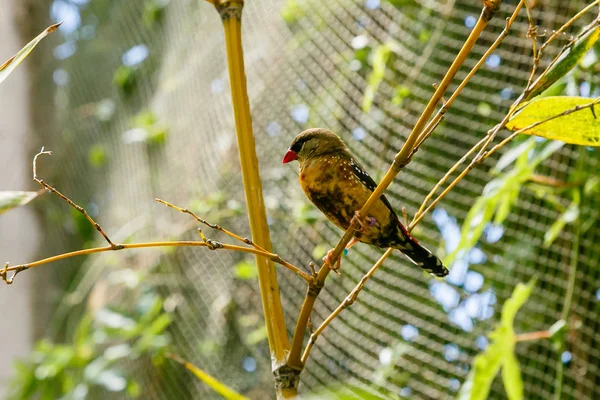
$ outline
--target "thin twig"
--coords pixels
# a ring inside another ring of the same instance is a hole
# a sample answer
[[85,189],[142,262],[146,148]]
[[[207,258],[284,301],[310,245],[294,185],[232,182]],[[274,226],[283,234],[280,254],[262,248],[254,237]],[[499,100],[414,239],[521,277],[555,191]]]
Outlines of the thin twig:
[[[248,238],[242,237],[224,228],[217,224],[210,223],[189,210],[184,208],[179,207],[162,199],[156,198],[155,201],[165,205],[168,207],[191,216],[199,222],[215,230],[222,232],[227,235],[262,252],[269,255],[267,258],[274,262],[279,264],[289,269],[299,276],[306,280],[310,284],[313,280],[312,276],[304,272],[297,267],[285,260],[275,253],[269,252]],[[206,238],[200,228],[199,233],[203,241],[210,247],[214,241]]]
[[539,50],[539,54],[542,54],[546,47],[561,34],[578,19],[585,14],[592,8],[600,3],[600,0],[595,0],[579,12],[557,30],[553,32],[550,36],[542,45]]
[[163,204],[168,207],[191,216],[199,222],[213,229],[221,232],[241,242],[252,246],[257,249],[262,251],[266,251],[265,249],[252,241],[248,238],[242,237],[230,231],[225,229],[219,225],[210,223],[197,215],[188,209],[182,208],[177,206],[162,199],[156,198],[155,201],[159,203]]
[[43,180],[38,178],[37,173],[37,160],[39,156],[44,155],[52,155],[52,151],[44,151],[43,146],[39,153],[34,156],[33,163],[33,180],[39,184],[45,189],[50,191],[55,194],[62,199],[68,204],[79,212],[83,214],[84,216],[95,229],[102,235],[109,245],[113,248],[119,247],[121,245],[114,244],[98,223],[90,216],[84,208],[78,205],[66,196],[50,185]]
[[[110,246],[97,247],[65,253],[28,263],[10,267],[8,262],[0,272],[0,277],[8,284],[13,284],[16,274],[27,269],[73,257],[108,251],[116,251],[126,249],[160,247],[176,247],[187,246],[206,247],[211,250],[223,249],[255,254],[266,258],[289,269],[302,278],[310,285],[314,282],[314,277],[296,267],[276,254],[268,251],[254,243],[249,239],[241,237],[215,224],[210,224],[192,212],[174,205],[158,198],[157,201],[179,211],[190,215],[200,222],[214,229],[222,232],[252,247],[241,246],[226,244],[208,239],[201,233],[202,241],[163,241],[127,244],[116,244],[111,241],[101,227],[89,215],[84,208],[77,205],[72,200],[38,177],[37,172],[37,158],[43,154],[51,155],[51,151],[46,151],[42,148],[40,152],[33,157],[33,179],[45,188],[59,197],[84,215],[89,222],[101,233]],[[12,276],[8,278],[8,272],[13,272]]]
[[515,343],[527,341],[533,341],[537,340],[550,338],[552,334],[550,331],[546,330],[542,331],[531,332],[515,335],[514,340]]
[[389,247],[387,250],[363,277],[360,281],[344,300],[321,324],[311,335],[302,355],[302,363],[305,364],[311,350],[318,337],[327,326],[346,308],[352,305],[356,300],[360,292],[363,288],[365,284],[375,272],[383,263],[386,258],[391,254],[394,249]]

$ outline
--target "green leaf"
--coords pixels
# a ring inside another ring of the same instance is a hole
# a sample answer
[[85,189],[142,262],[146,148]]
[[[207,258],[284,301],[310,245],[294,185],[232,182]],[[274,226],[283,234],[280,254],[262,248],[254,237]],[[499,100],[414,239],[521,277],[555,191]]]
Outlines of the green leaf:
[[514,334],[513,329],[514,319],[517,313],[527,300],[531,293],[536,282],[534,278],[526,285],[522,283],[518,283],[513,292],[510,298],[506,300],[502,308],[501,321],[502,326],[510,330],[511,333]]
[[514,163],[518,158],[524,154],[526,154],[535,147],[535,140],[526,140],[507,151],[498,161],[496,165],[491,172],[498,173]]
[[375,389],[358,387],[346,384],[336,384],[335,386],[331,386],[321,389],[317,393],[310,394],[305,397],[303,395],[303,399],[308,400],[382,400],[397,399],[400,397],[394,396],[384,396],[376,391]]
[[246,335],[246,344],[250,346],[254,346],[261,342],[262,342],[268,339],[268,334],[267,330],[266,325],[263,325],[250,332]]
[[510,162],[517,160],[513,169],[492,180],[485,186],[482,194],[473,204],[466,217],[461,230],[461,236],[459,244],[446,258],[444,263],[448,265],[452,263],[457,255],[475,246],[483,233],[486,225],[495,215],[494,223],[500,224],[509,216],[513,205],[517,202],[522,185],[529,180],[535,169],[540,163],[562,147],[564,143],[556,141],[549,142],[540,149],[534,152],[535,138],[530,138],[525,143],[518,145],[518,150],[505,158],[500,159],[496,170],[504,169]]
[[297,0],[287,0],[284,4],[280,12],[282,18],[286,24],[291,25],[296,24],[304,15],[304,11],[300,6]]
[[514,353],[514,348],[513,351],[506,352],[502,369],[502,375],[503,383],[509,399],[512,400],[519,400],[523,399],[523,384],[520,367],[517,359]]
[[0,83],[2,83],[14,70],[31,52],[37,45],[43,39],[49,34],[58,28],[62,22],[61,23],[55,24],[48,27],[35,38],[26,45],[16,54],[0,66]]
[[258,271],[255,263],[251,261],[244,260],[236,264],[234,268],[234,275],[237,279],[244,280],[250,280],[255,279],[258,275]]
[[534,89],[527,97],[524,101],[532,99],[540,94],[565,75],[577,65],[591,48],[600,36],[600,26],[599,26],[589,32],[575,42],[560,58],[549,70],[546,74],[542,75],[534,84]]
[[420,3],[418,3],[414,0],[388,0],[386,1],[398,9],[402,9],[403,7],[412,6],[416,6]]
[[567,224],[571,224],[576,221],[580,214],[580,210],[581,196],[579,190],[573,190],[572,193],[573,198],[570,204],[567,208],[561,215],[552,225],[549,230],[545,233],[544,238],[544,245],[546,248],[550,246],[558,236]]
[[15,207],[22,206],[27,204],[45,191],[34,192],[30,191],[0,191],[0,214],[1,214]]
[[485,351],[477,355],[473,362],[473,367],[461,389],[458,399],[463,400],[484,400],[488,398],[492,383],[499,371],[503,367],[503,380],[510,400],[522,399],[523,385],[518,362],[514,353],[515,335],[513,326],[516,314],[529,297],[535,284],[535,279],[526,285],[519,283],[515,288],[510,298],[506,300],[502,308],[500,325],[489,334],[490,344]]
[[213,390],[227,400],[247,400],[247,398],[230,388],[226,385],[191,363],[176,355],[169,354],[168,357],[181,364],[192,373],[200,380],[209,386]]
[[367,86],[363,97],[362,108],[363,112],[368,113],[371,108],[378,88],[384,78],[388,60],[392,51],[390,42],[376,47],[373,52],[372,65],[372,70],[367,79]]
[[[553,140],[558,140],[572,144],[588,146],[600,146],[600,121],[597,117],[595,105],[563,116],[549,120],[522,132],[524,134],[539,136]],[[517,131],[570,110],[590,104],[594,101],[588,98],[561,96],[534,99],[526,105],[507,123],[506,127],[513,131]]]
[[554,323],[548,330],[550,334],[550,338],[553,348],[558,351],[563,348],[564,343],[568,332],[568,328],[567,324],[565,320],[561,319]]
[[384,385],[388,378],[396,373],[395,368],[402,358],[410,351],[411,347],[405,341],[400,341],[394,345],[381,350],[380,354],[383,354],[387,353],[384,359],[381,355],[380,355],[381,365],[375,370],[372,381],[379,385]]
[[395,87],[394,93],[394,97],[392,99],[392,104],[396,105],[397,106],[402,106],[403,103],[406,98],[410,96],[411,92],[409,87],[402,85]]
[[94,144],[88,151],[88,161],[93,167],[98,168],[102,167],[105,163],[107,159],[107,155],[106,150],[104,146],[100,144]]

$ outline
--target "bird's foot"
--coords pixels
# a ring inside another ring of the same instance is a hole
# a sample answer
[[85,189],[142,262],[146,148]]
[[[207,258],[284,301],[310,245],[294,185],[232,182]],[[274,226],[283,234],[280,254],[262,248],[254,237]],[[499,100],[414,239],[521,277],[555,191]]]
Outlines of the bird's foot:
[[365,232],[368,228],[373,226],[377,223],[376,222],[375,218],[370,216],[363,218],[359,211],[355,211],[355,213],[352,219],[351,220],[351,224],[353,225],[357,224],[361,227],[360,228],[356,230],[360,232]]
[[339,271],[341,267],[341,256],[337,259],[335,263],[332,262],[332,260],[334,249],[330,249],[327,253],[327,254],[323,259],[329,266],[330,269],[338,275],[340,275]]
[[345,250],[347,250],[347,251],[357,243],[358,243],[359,240],[355,237],[353,237],[350,242],[346,245]]

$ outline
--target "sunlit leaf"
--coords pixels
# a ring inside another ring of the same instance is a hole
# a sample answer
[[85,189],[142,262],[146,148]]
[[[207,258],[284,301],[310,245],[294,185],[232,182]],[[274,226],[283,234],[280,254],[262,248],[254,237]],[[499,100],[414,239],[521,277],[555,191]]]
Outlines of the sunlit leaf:
[[[523,132],[525,134],[539,136],[553,140],[558,140],[572,144],[588,146],[600,146],[600,121],[594,105],[544,122]],[[592,104],[595,100],[579,97],[557,96],[539,98],[533,100],[525,106],[507,123],[506,127],[513,131],[524,129],[534,124],[556,116],[567,111]]]
[[390,44],[382,44],[374,49],[372,61],[372,70],[367,79],[367,86],[363,97],[362,108],[363,112],[368,113],[370,110],[374,100],[375,95],[379,86],[384,78],[388,60],[392,51]]
[[358,387],[346,384],[337,384],[337,385],[324,388],[315,393],[302,397],[306,400],[381,400],[396,399],[400,397],[395,396],[391,397],[377,393],[374,389]]
[[519,400],[523,399],[523,384],[520,367],[517,359],[514,353],[514,348],[513,351],[507,351],[504,356],[504,362],[502,368],[502,375],[503,383],[509,399],[512,400]]
[[14,70],[31,52],[41,40],[42,40],[50,33],[57,29],[60,23],[49,26],[48,28],[47,28],[35,38],[26,45],[17,53],[3,64],[0,67],[0,83],[2,83]]
[[192,373],[200,380],[209,386],[210,388],[223,397],[228,400],[246,400],[247,398],[230,388],[226,385],[191,363],[176,355],[169,354],[168,357],[181,364]]
[[600,26],[599,26],[589,32],[575,42],[572,47],[565,52],[561,57],[550,69],[546,74],[542,75],[534,85],[534,89],[524,100],[532,99],[540,94],[565,75],[577,65],[591,48],[600,36]]
[[515,336],[513,325],[516,314],[528,299],[535,284],[535,279],[526,285],[519,283],[515,288],[510,298],[506,300],[502,308],[500,325],[489,334],[490,343],[484,352],[477,355],[473,362],[473,367],[462,387],[458,399],[463,400],[484,400],[488,398],[492,383],[502,367],[503,371],[503,379],[509,399],[514,400],[523,398],[523,384],[520,369],[514,352]]
[[252,261],[245,261],[245,260],[236,264],[234,268],[234,276],[241,280],[250,280],[255,279],[258,275],[258,270],[256,264]]
[[494,168],[493,168],[492,172],[497,173],[503,170],[507,167],[513,164],[521,155],[525,154],[531,150],[535,147],[535,140],[526,140],[507,151],[498,161]]
[[572,200],[570,204],[567,208],[561,215],[552,225],[544,235],[544,246],[549,247],[554,241],[567,224],[570,224],[577,220],[580,212],[581,195],[579,190],[572,190]]
[[38,192],[26,191],[0,191],[0,214],[1,214],[15,207],[22,206],[27,204],[41,194],[43,191]]

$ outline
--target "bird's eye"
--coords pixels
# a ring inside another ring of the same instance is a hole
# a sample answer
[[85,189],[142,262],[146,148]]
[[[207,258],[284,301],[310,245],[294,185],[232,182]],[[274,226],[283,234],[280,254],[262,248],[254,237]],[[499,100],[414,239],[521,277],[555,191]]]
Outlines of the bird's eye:
[[299,153],[302,148],[302,147],[304,143],[303,141],[299,141],[295,143],[294,143],[290,149],[291,150],[297,153]]

